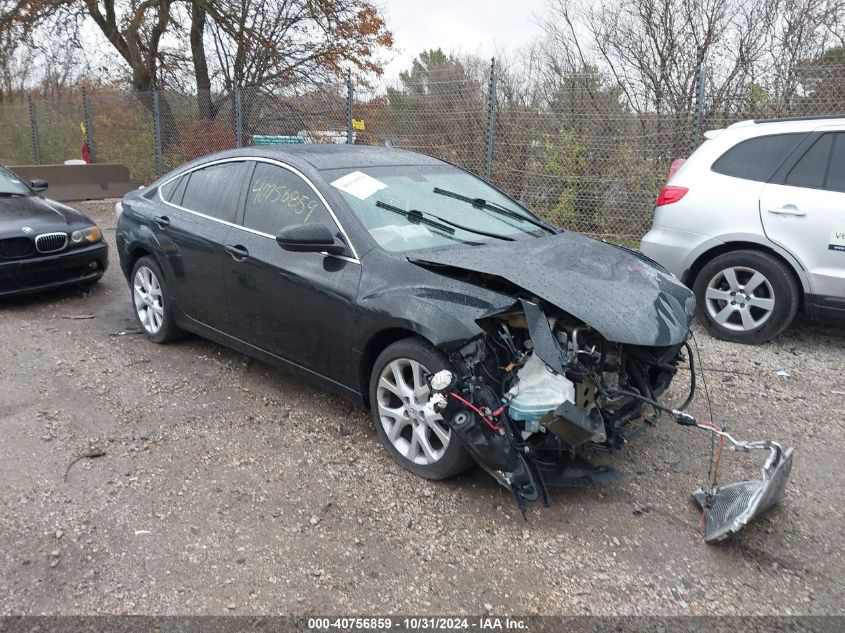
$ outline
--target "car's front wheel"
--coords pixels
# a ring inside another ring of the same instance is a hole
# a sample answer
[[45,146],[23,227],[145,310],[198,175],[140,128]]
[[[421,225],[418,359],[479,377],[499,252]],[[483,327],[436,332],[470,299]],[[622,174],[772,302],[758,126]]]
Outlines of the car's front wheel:
[[430,374],[449,367],[447,359],[422,338],[416,337],[401,340],[387,347],[376,360],[371,376],[370,389],[370,402],[373,419],[381,441],[394,460],[409,471],[428,479],[444,479],[457,475],[470,465],[471,460],[460,440],[438,413],[425,406],[432,395],[427,379]]
[[139,259],[134,265],[131,276],[131,289],[135,315],[139,325],[148,338],[157,343],[163,343],[178,338],[182,332],[175,323],[166,289],[165,280],[160,268],[155,260],[147,255]]
[[770,255],[758,251],[738,250],[719,255],[702,267],[693,284],[699,319],[715,337],[735,342],[753,344],[766,342],[781,333],[792,321],[797,311],[800,299],[798,284],[792,274],[783,263]]

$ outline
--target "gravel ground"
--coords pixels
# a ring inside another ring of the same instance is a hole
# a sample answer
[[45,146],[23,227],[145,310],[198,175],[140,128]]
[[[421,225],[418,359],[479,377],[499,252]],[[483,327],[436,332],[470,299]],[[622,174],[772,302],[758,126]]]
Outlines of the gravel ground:
[[[478,469],[452,481],[432,484],[399,468],[380,446],[367,412],[280,370],[196,338],[160,347],[137,335],[114,336],[134,324],[127,287],[114,257],[109,272],[88,296],[78,289],[0,302],[0,614],[446,613],[591,614],[843,614],[843,508],[841,448],[845,439],[845,353],[842,324],[798,323],[772,344],[754,348],[728,344],[696,332],[716,420],[745,439],[771,438],[796,447],[795,467],[785,502],[731,541],[714,547],[704,544],[689,493],[707,480],[709,437],[663,420],[631,441],[624,451],[601,459],[626,472],[626,480],[604,488],[554,491],[552,508],[531,507],[527,523],[520,518],[508,493]],[[727,453],[721,469],[725,479],[758,475],[761,458]],[[113,244],[113,204],[105,202],[79,205],[99,221]],[[687,375],[682,373],[667,398],[677,403],[684,397]],[[72,459],[94,445],[107,454],[76,462],[63,479]],[[692,406],[693,414],[708,416],[702,391]],[[777,377],[778,368],[786,368],[792,377]]]

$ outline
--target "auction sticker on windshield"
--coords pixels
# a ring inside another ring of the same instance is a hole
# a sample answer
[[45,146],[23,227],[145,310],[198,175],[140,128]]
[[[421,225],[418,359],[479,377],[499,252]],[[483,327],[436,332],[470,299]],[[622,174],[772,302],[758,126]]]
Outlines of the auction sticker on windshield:
[[332,182],[331,185],[361,200],[365,200],[377,192],[387,187],[387,185],[379,180],[359,171],[354,171]]
[[841,251],[845,252],[845,223],[834,223],[829,243],[828,250]]

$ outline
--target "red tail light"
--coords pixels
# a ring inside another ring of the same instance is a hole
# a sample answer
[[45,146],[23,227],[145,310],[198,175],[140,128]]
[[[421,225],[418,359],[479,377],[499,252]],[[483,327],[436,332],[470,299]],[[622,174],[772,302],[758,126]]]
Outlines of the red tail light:
[[661,206],[674,203],[682,199],[688,191],[689,188],[673,186],[664,186],[657,199],[656,206]]

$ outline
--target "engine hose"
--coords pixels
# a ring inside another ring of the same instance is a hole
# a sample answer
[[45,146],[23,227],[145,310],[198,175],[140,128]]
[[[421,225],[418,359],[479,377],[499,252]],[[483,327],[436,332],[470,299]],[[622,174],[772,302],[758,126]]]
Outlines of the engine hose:
[[693,417],[683,413],[679,410],[668,407],[651,398],[647,397],[635,392],[621,389],[602,390],[603,395],[614,396],[624,396],[639,400],[655,408],[668,413],[678,424],[689,426],[695,426],[695,422]]

